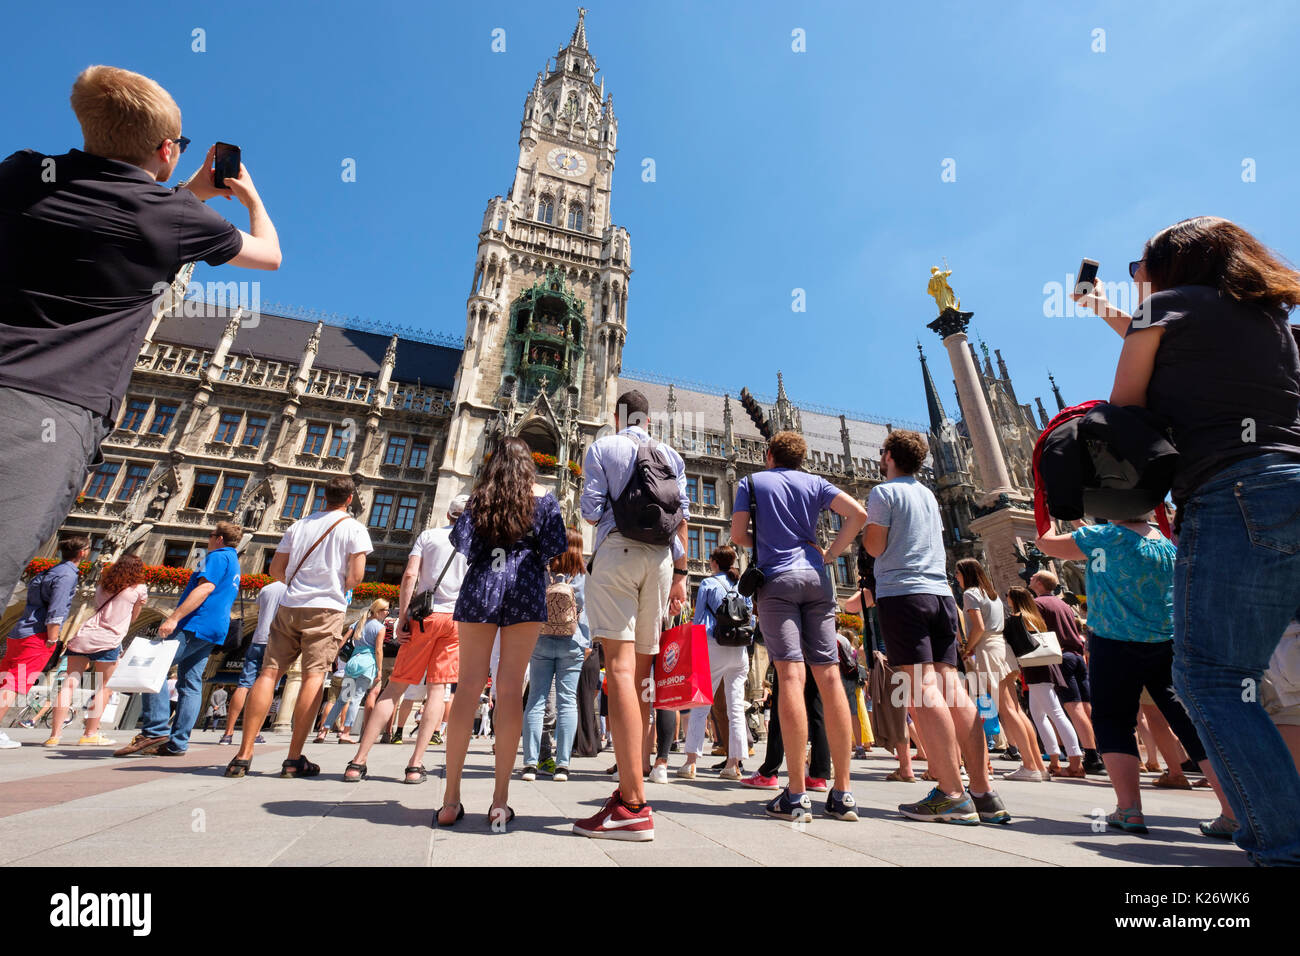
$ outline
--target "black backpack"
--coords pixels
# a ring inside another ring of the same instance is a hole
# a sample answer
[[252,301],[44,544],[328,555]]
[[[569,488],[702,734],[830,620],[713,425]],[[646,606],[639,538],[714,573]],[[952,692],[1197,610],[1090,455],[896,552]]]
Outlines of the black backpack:
[[654,545],[669,546],[682,520],[679,487],[674,467],[654,453],[658,444],[651,439],[638,445],[632,474],[621,494],[614,501],[612,507],[617,530],[627,538]]
[[725,593],[714,612],[715,624],[713,637],[721,647],[748,647],[754,640],[754,627],[749,610],[743,597],[733,587]]

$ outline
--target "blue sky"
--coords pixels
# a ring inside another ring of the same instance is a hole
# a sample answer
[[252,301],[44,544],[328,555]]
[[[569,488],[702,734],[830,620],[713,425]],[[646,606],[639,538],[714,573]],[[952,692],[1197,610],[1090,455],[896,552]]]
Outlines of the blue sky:
[[[1049,366],[1070,402],[1107,395],[1120,341],[1093,316],[1044,317],[1044,283],[1065,281],[1084,255],[1100,260],[1102,279],[1119,280],[1149,234],[1185,216],[1215,213],[1238,221],[1290,259],[1300,257],[1296,54],[1300,9],[1282,2],[1221,3],[634,3],[587,0],[587,34],[621,122],[612,214],[632,235],[633,263],[625,366],[770,394],[780,367],[792,398],[902,419],[926,418],[914,343],[924,343],[950,413],[956,410],[942,347],[925,325],[936,309],[924,290],[929,267],[946,258],[964,308],[975,311],[974,332],[1007,360],[1022,402],[1041,394],[1050,409]],[[21,4],[8,9],[0,154],[27,147],[58,153],[81,142],[66,96],[78,70],[97,61],[146,72],[174,93],[196,146],[221,139],[238,144],[281,234],[285,265],[263,279],[262,299],[462,334],[476,239],[487,200],[510,186],[524,96],[545,59],[566,42],[576,19],[576,3],[227,3]],[[357,182],[341,181],[343,159],[356,159]],[[191,51],[193,28],[206,30],[206,53]],[[246,228],[242,209],[218,200],[221,211]],[[506,52],[491,52],[492,30],[506,30]],[[791,312],[793,289],[804,289],[807,312]],[[807,52],[791,51],[794,29],[804,30]],[[656,181],[641,181],[646,157],[655,159]],[[940,181],[944,160],[955,161],[956,181]],[[1105,52],[1093,52],[1095,29],[1104,29]],[[1242,182],[1246,159],[1254,160],[1255,182]],[[230,268],[212,278],[259,278]]]

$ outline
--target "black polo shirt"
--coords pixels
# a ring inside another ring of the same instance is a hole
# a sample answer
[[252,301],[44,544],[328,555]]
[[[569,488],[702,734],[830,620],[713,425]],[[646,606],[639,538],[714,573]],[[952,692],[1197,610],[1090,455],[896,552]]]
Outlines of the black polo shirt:
[[239,253],[243,242],[238,229],[186,189],[176,191],[157,182],[141,167],[76,150],[52,157],[29,150],[17,151],[0,164],[0,384],[78,405],[115,420],[157,299],[156,283],[172,281],[181,265],[196,260],[219,266]]

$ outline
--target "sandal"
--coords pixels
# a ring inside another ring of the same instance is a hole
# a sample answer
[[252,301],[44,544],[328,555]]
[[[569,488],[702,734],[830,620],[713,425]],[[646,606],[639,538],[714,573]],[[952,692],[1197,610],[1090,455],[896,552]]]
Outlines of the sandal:
[[337,743],[342,744],[351,744],[355,745],[357,741],[349,735],[350,736],[346,736],[340,735],[337,740]]
[[[344,782],[359,782],[365,778],[368,772],[366,764],[363,763],[349,762],[345,768],[345,772],[342,778]],[[357,772],[356,776],[348,776],[353,770]]]
[[1181,776],[1177,779],[1171,778],[1169,772],[1166,771],[1152,783],[1154,787],[1167,789],[1192,790],[1192,784],[1187,780],[1185,776]]
[[925,781],[938,782],[939,778],[934,774],[931,771],[927,770],[925,774],[922,775],[921,779]]
[[313,777],[320,773],[320,766],[309,761],[303,754],[297,759],[283,761],[280,776],[285,778],[302,777]]
[[1054,771],[1050,771],[1050,775],[1054,777],[1069,778],[1086,778],[1086,771],[1081,767],[1076,770],[1072,770],[1067,767],[1063,768],[1059,767]]
[[[441,823],[439,818],[441,809],[435,814],[433,821],[434,828],[443,827],[451,827],[462,820],[465,815],[463,804],[457,804],[457,816],[449,823]],[[446,807],[441,808],[446,810]]]
[[916,775],[904,776],[900,769],[896,769],[885,778],[887,782],[905,782],[912,783],[916,782]]
[[[424,783],[428,775],[426,768],[421,765],[414,765],[406,767],[404,773],[404,783],[413,785]],[[416,779],[411,779],[411,775],[416,775]]]
[[1152,761],[1139,766],[1141,771],[1156,773],[1161,773],[1162,769],[1159,763],[1155,761]]
[[243,759],[235,758],[230,761],[225,770],[224,776],[234,778],[244,777],[250,768],[251,764],[251,758],[247,759]]
[[316,744],[320,744],[326,742],[328,736],[327,732],[316,735],[312,742]]
[[1204,836],[1218,839],[1231,840],[1238,826],[1235,820],[1220,814],[1215,820],[1207,822],[1200,822],[1199,827],[1200,831]]
[[[488,821],[490,827],[496,825],[495,815],[503,808],[491,808],[488,814]],[[503,824],[509,824],[515,817],[515,813],[512,808],[507,805],[504,809],[508,812]]]

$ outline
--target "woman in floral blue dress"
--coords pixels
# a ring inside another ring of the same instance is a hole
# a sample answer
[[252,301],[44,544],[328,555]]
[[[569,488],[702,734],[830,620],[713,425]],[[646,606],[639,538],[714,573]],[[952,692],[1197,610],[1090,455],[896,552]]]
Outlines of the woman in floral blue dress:
[[460,784],[479,692],[487,683],[494,640],[500,630],[501,652],[496,676],[497,704],[495,715],[495,788],[488,818],[497,830],[515,816],[507,803],[508,787],[521,734],[524,675],[546,615],[547,562],[567,549],[567,533],[556,498],[535,485],[535,468],[530,447],[521,439],[509,437],[487,463],[466,508],[451,532],[451,543],[469,562],[454,612],[460,643],[460,692],[454,698],[448,723],[446,779],[443,804],[434,823],[449,827],[465,815],[460,800]]

